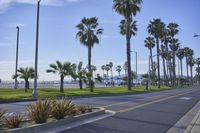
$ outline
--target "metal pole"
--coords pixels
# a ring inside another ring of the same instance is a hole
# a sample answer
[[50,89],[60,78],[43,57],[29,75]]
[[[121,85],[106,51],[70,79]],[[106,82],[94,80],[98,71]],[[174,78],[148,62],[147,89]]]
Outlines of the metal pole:
[[138,83],[138,79],[137,66],[137,52],[135,52],[136,54],[136,86]]
[[19,39],[19,26],[16,27],[17,31],[17,40],[16,53],[16,60],[15,73],[15,84],[14,88],[16,89],[18,87],[17,84],[17,77],[18,63],[18,53]]
[[36,42],[35,57],[35,68],[34,83],[34,89],[32,93],[32,95],[33,99],[37,99],[38,98],[37,85],[38,71],[38,47],[39,33],[39,16],[40,2],[42,0],[39,0],[37,4],[37,20],[36,24],[37,22],[36,27]]

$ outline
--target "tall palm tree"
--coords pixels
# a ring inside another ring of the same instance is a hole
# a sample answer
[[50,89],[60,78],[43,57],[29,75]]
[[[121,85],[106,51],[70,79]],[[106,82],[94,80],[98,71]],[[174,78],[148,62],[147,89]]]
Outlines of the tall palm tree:
[[193,50],[188,47],[184,47],[184,54],[186,58],[186,64],[187,76],[188,82],[189,80],[189,72],[188,68],[189,69],[188,67],[189,63],[188,65],[189,60],[188,62],[189,58],[189,57],[193,56],[194,53]]
[[110,69],[110,67],[107,63],[105,66],[105,68],[107,75],[107,83],[108,81],[108,75],[109,77],[108,73]]
[[181,78],[183,78],[183,70],[182,61],[184,57],[184,49],[179,49],[177,53],[176,54],[176,55],[180,61],[181,73]]
[[198,67],[197,66],[196,71],[198,74],[198,84],[200,84],[200,67]]
[[[162,44],[165,46],[165,52],[168,53],[169,49],[169,46],[168,46],[170,38],[169,33],[167,28],[165,27],[163,31],[163,35],[161,39]],[[171,61],[170,57],[167,56],[170,56],[170,54],[164,54],[166,57],[165,57],[167,69],[166,70],[166,77],[168,81],[169,69],[170,71],[169,65]]]
[[191,79],[191,83],[193,86],[193,67],[195,63],[194,58],[193,60],[193,56],[190,56],[188,59],[188,64],[190,67]]
[[150,23],[147,28],[149,34],[155,37],[156,41],[157,53],[157,60],[158,70],[157,68],[158,74],[158,88],[160,88],[160,66],[159,55],[160,57],[159,53],[160,55],[159,48],[160,50],[159,45],[159,38],[160,40],[163,36],[165,29],[165,24],[160,20],[162,19],[155,19],[152,21],[150,21]]
[[111,62],[109,62],[108,66],[110,67],[111,73],[111,82],[113,85],[113,72],[112,67],[113,69],[113,63]]
[[[150,52],[150,55],[151,59],[150,57],[151,63],[150,62],[151,65],[151,72],[153,69],[153,63],[152,50],[155,46],[155,41],[153,37],[147,37],[144,42],[145,43],[145,47],[147,47],[148,48]],[[151,75],[152,77],[154,76],[152,75]]]
[[[197,58],[195,63],[197,64],[197,69],[199,69],[200,67],[200,58]],[[197,71],[198,79],[198,84],[200,84],[200,75],[199,71]]]
[[[87,47],[88,49],[88,64],[90,74],[91,72],[91,61],[92,53],[92,49],[94,45],[94,44],[98,44],[99,42],[99,35],[102,35],[103,31],[103,29],[99,27],[98,19],[95,17],[90,18],[86,18],[84,17],[81,21],[76,27],[78,30],[77,34],[76,35],[77,38],[79,38],[80,43]],[[91,79],[89,79],[89,83],[90,91],[93,92],[93,88],[91,84]]]
[[176,73],[175,58],[175,52],[178,50],[179,46],[178,39],[175,39],[175,35],[177,35],[179,31],[179,25],[175,23],[171,22],[173,23],[169,23],[167,27],[168,29],[168,33],[170,37],[170,48],[173,52],[173,86],[175,85]]
[[19,71],[18,75],[20,79],[24,79],[25,83],[25,91],[26,93],[29,88],[29,79],[33,79],[35,74],[35,72],[33,68],[31,66],[30,68],[26,67],[27,68],[22,68],[18,69],[18,73]]
[[172,38],[170,41],[171,44],[169,46],[172,51],[173,51],[172,56],[173,54],[173,61],[172,65],[173,63],[172,69],[173,67],[173,84],[171,85],[175,86],[176,84],[175,85],[176,75],[176,67],[175,62],[176,64],[176,57],[175,59],[176,52],[179,48],[180,44],[178,39]]
[[120,74],[122,70],[121,64],[120,66],[119,64],[116,68],[117,73],[118,71],[119,77],[120,79]]
[[[165,60],[167,57],[167,52],[166,54],[167,50],[165,45],[161,45],[161,55],[163,62],[162,60],[163,64],[163,69],[164,81],[167,81],[168,80],[166,72],[165,61]],[[167,82],[167,84],[168,84],[168,83]]]
[[136,31],[137,31],[136,25],[136,21],[133,21],[134,16],[139,12],[141,8],[142,0],[113,0],[113,8],[116,12],[124,17],[124,20],[121,21],[120,28],[120,32],[121,34],[126,36],[126,40],[127,54],[128,72],[128,90],[131,90],[131,85],[132,87],[131,80],[131,46],[131,41],[130,41],[132,36],[134,36]]
[[105,65],[102,65],[101,68],[103,71],[103,78],[105,74],[104,70],[105,72]]
[[56,61],[56,64],[51,64],[49,65],[50,69],[47,69],[46,72],[49,73],[54,73],[54,74],[56,73],[60,75],[60,92],[63,93],[64,93],[64,90],[63,85],[65,76],[71,75],[72,73],[72,66],[70,62],[61,63],[60,61]]

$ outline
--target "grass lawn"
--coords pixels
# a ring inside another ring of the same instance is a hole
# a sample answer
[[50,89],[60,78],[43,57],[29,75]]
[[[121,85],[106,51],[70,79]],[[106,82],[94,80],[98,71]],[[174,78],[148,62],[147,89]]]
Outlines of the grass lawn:
[[[59,92],[59,89],[53,89],[55,88],[47,89],[43,89],[39,88],[38,90],[40,99],[41,98],[45,97],[58,96],[85,96],[94,95],[111,94],[116,94],[133,93],[146,92],[145,87],[146,86],[135,86],[133,90],[129,91],[128,91],[126,87],[109,87],[99,88],[95,88],[93,93],[91,93],[89,88],[85,88],[81,90],[79,88],[75,88],[65,89],[65,93],[63,94]],[[32,97],[32,90],[31,88],[28,92],[24,92],[24,89],[16,89],[0,88],[0,100],[12,100],[27,99],[31,99]],[[151,87],[151,91],[156,91],[160,90],[169,89],[169,87],[163,86],[160,87],[162,88],[158,88],[153,86]]]

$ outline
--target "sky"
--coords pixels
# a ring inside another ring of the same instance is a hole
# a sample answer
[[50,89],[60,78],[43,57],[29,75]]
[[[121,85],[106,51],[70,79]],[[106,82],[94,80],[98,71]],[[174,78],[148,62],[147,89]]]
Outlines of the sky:
[[[57,60],[64,62],[69,61],[73,63],[78,63],[79,61],[83,61],[85,66],[87,65],[87,48],[81,44],[76,37],[77,30],[75,26],[80,23],[81,19],[84,17],[97,17],[99,21],[100,27],[104,29],[103,35],[101,37],[100,44],[95,45],[92,51],[92,64],[97,65],[97,72],[102,74],[101,65],[106,64],[112,61],[115,67],[118,65],[123,65],[126,59],[126,42],[125,37],[120,35],[119,30],[119,22],[123,17],[116,13],[112,8],[113,4],[113,0],[42,0],[40,10],[39,50],[39,61],[38,65],[39,71],[39,80],[55,80],[59,79],[59,76],[52,74],[46,73],[46,69],[48,69],[49,65]],[[148,49],[144,47],[144,41],[148,34],[146,30],[150,20],[157,18],[161,18],[163,22],[167,24],[173,22],[179,24],[180,33],[176,36],[179,38],[182,47],[189,47],[193,49],[195,53],[195,57],[200,57],[200,38],[194,38],[193,34],[200,34],[200,0],[143,0],[140,13],[138,13],[134,19],[137,23],[138,30],[137,35],[131,39],[131,50],[138,52],[138,74],[142,74],[148,72],[148,59],[149,53]],[[0,0],[0,78],[4,81],[13,79],[11,78],[15,71],[16,37],[16,26],[20,26],[19,55],[19,67],[34,67],[36,23],[36,6],[37,0]],[[132,69],[135,70],[135,54],[132,52]],[[184,66],[184,74],[186,73]],[[114,71],[114,75],[118,73]]]

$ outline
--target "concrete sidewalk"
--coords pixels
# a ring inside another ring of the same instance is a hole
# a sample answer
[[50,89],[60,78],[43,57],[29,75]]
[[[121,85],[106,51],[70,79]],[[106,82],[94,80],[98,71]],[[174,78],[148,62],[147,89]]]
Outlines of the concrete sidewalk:
[[187,128],[184,133],[200,133],[200,109],[194,118],[191,123]]

